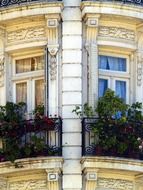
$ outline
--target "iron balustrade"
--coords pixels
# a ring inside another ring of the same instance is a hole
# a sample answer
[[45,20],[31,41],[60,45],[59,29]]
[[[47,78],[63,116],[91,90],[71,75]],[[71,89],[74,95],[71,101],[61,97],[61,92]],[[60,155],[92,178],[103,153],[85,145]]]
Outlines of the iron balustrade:
[[49,118],[45,117],[41,119],[32,119],[23,121],[17,125],[17,124],[5,123],[0,126],[0,136],[2,140],[3,144],[3,150],[0,151],[0,162],[10,160],[11,162],[11,155],[9,154],[15,154],[14,160],[17,159],[32,157],[45,156],[62,156],[62,122],[61,118]]
[[85,156],[108,156],[117,157],[130,158],[143,160],[143,122],[139,121],[128,121],[124,123],[116,123],[118,122],[114,120],[108,121],[103,121],[98,119],[100,118],[83,118],[82,121],[82,155]]
[[63,1],[61,0],[0,0],[0,7],[6,7],[11,5],[15,5],[28,4],[35,2],[54,2]]
[[92,2],[115,2],[113,3],[118,2],[124,3],[131,4],[141,5],[142,7],[143,3],[143,0],[81,0],[85,2],[87,1]]

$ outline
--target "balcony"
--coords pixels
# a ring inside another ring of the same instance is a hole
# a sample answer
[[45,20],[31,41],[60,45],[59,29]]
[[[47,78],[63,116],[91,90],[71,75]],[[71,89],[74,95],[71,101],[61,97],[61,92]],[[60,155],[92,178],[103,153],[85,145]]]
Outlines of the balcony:
[[82,123],[82,143],[83,147],[82,150],[82,155],[85,156],[105,156],[134,159],[143,160],[143,140],[142,142],[143,136],[143,122],[127,121],[129,122],[122,123],[118,123],[114,120],[107,121],[103,121],[97,118],[83,118]]
[[28,4],[27,5],[31,3],[38,2],[52,2],[63,1],[61,0],[1,0],[0,3],[0,7],[5,7],[13,5],[17,5],[26,4],[24,5]]
[[9,161],[13,162],[17,159],[30,158],[42,156],[62,156],[62,122],[60,118],[48,118],[44,116],[45,117],[39,118],[38,118],[22,121],[18,123],[14,122],[4,122],[0,123],[0,135],[2,143],[2,147],[0,151],[0,162]]

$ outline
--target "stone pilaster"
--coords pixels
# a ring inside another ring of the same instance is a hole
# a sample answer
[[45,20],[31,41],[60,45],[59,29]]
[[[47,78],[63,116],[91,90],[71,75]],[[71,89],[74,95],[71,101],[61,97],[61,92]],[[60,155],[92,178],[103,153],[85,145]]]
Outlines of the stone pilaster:
[[86,15],[85,19],[86,27],[86,44],[85,44],[87,52],[88,52],[88,72],[88,101],[91,106],[95,107],[95,104],[98,98],[98,50],[97,41],[98,29],[99,15],[95,15],[94,17],[89,15]]
[[[49,75],[48,76],[46,72],[46,80],[48,84],[46,86],[49,90],[48,89],[48,94],[45,96],[49,98],[48,99],[46,103],[47,106],[48,104],[49,110],[48,108],[49,115],[50,115],[54,116],[55,114],[58,115],[58,97],[59,85],[58,80],[59,72],[58,74],[59,69],[58,64],[59,60],[58,59],[59,41],[59,32],[60,16],[58,15],[49,15],[51,16],[46,16],[46,24],[47,28],[46,29],[46,33],[48,41],[47,48],[48,49],[47,54],[47,59],[48,65],[46,65],[48,72]],[[47,93],[47,88],[46,90]]]
[[64,0],[64,5],[65,5],[63,13],[63,20],[62,29],[63,33],[62,42],[63,49],[62,54],[62,106],[63,130],[63,154],[64,158],[63,173],[63,190],[81,190],[82,186],[81,165],[80,166],[81,150],[81,123],[75,114],[72,113],[72,111],[76,105],[81,106],[82,102],[82,43],[82,26],[81,15],[80,4],[81,0]]

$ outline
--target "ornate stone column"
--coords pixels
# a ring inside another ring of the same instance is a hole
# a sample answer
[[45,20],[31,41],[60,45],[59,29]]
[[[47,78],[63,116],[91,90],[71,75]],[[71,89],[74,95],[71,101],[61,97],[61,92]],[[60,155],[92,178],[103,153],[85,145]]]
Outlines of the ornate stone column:
[[98,21],[100,16],[98,15],[93,16],[91,17],[90,15],[86,15],[85,21],[86,23],[86,43],[85,45],[89,56],[88,59],[88,101],[91,106],[95,107],[95,104],[98,98],[98,48],[97,44],[98,28]]
[[[47,86],[48,84],[48,93],[46,97],[48,97],[48,102],[45,104],[49,107],[48,111],[49,115],[53,115],[58,114],[58,90],[59,85],[58,80],[58,58],[57,54],[59,49],[59,34],[58,36],[59,30],[59,22],[60,18],[59,15],[50,15],[46,16],[47,26],[47,27],[46,31],[48,40],[47,49],[48,50],[47,55],[47,65],[46,72],[48,69],[48,74],[46,78],[47,82],[48,80]],[[47,89],[46,90],[47,92]]]

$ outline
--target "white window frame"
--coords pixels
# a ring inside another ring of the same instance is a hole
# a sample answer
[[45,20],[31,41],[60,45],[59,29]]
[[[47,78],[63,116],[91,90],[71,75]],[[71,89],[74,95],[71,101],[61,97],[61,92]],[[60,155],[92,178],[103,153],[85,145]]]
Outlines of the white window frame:
[[44,79],[44,68],[43,70],[29,71],[31,72],[16,73],[16,60],[24,59],[29,58],[40,56],[45,56],[43,55],[45,54],[41,53],[36,54],[32,53],[27,55],[25,54],[21,56],[16,56],[13,58],[12,65],[12,76],[13,88],[12,92],[13,98],[13,102],[17,103],[16,102],[16,84],[24,82],[27,82],[27,112],[31,112],[35,107],[35,81],[38,80]]
[[[126,60],[126,69],[125,73],[124,71],[116,71],[110,70],[98,69],[98,79],[104,79],[108,80],[108,87],[115,91],[115,82],[116,80],[121,81],[125,81],[126,83],[126,103],[129,103],[130,102],[130,98],[129,94],[131,86],[130,88],[130,76],[131,78],[130,74],[131,66],[129,62],[129,56],[121,54],[112,53],[108,52],[100,52],[98,56],[108,56],[120,58],[125,58]],[[97,60],[99,61],[99,59]],[[99,64],[99,62],[97,63]]]

